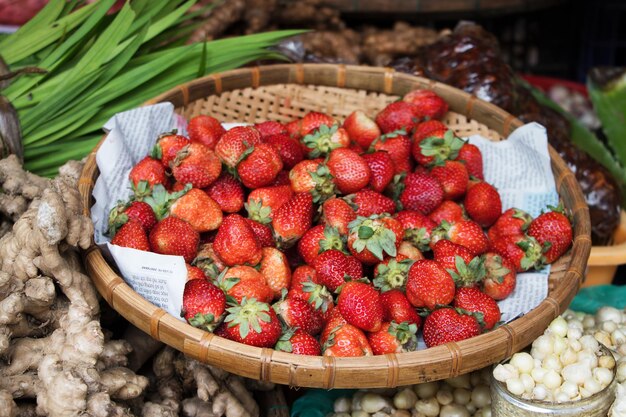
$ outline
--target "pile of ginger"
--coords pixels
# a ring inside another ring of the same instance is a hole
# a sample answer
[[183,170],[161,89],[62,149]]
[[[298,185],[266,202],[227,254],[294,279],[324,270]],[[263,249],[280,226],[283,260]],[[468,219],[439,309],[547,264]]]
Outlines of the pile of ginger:
[[250,390],[271,390],[273,385],[250,381],[188,358],[154,340],[127,323],[123,331],[103,327],[107,304],[101,302],[93,284],[83,270],[80,251],[89,247],[93,234],[92,221],[85,216],[77,185],[82,166],[79,162],[72,161],[62,167],[58,176],[53,179],[40,178],[24,171],[15,156],[0,160],[0,416],[108,416],[148,416],[246,417],[259,415],[259,407]]

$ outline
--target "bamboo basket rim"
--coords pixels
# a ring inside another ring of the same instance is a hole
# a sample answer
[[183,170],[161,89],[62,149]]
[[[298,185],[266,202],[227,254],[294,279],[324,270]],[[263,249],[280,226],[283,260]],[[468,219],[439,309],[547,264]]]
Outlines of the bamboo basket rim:
[[[354,358],[298,355],[240,344],[190,326],[150,303],[131,289],[126,283],[106,262],[99,248],[93,243],[83,254],[85,266],[102,297],[126,319],[153,337],[200,361],[221,367],[227,371],[255,379],[293,386],[327,388],[352,388],[393,387],[453,377],[497,362],[522,349],[543,332],[551,320],[566,309],[582,283],[591,246],[589,212],[579,186],[573,174],[555,151],[548,147],[557,190],[573,217],[574,235],[572,249],[553,266],[552,275],[557,268],[562,276],[557,285],[551,285],[547,297],[534,309],[525,315],[492,331],[473,338],[413,352]],[[522,125],[521,121],[499,108],[460,90],[432,80],[396,72],[390,68],[321,64],[281,64],[234,70],[201,78],[181,85],[148,101],[146,105],[164,101],[171,101],[177,109],[201,98],[243,88],[282,84],[316,85],[372,91],[389,95],[401,95],[414,88],[430,88],[449,102],[450,109],[487,126],[505,137],[513,130]],[[84,214],[90,216],[93,187],[98,174],[95,156],[101,141],[88,156],[78,185],[84,207]]]

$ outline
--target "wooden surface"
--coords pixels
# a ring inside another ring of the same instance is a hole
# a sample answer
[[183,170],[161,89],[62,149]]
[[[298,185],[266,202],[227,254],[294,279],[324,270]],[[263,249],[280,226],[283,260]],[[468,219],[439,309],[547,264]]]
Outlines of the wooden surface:
[[[441,379],[466,373],[497,362],[524,348],[543,332],[553,318],[566,309],[581,285],[591,245],[588,209],[577,182],[560,157],[550,148],[557,190],[566,207],[573,216],[574,240],[572,249],[551,267],[548,297],[536,308],[524,316],[491,332],[463,341],[414,352],[369,357],[345,358],[302,356],[244,345],[219,337],[186,324],[146,301],[131,289],[109,266],[95,245],[84,253],[85,265],[98,290],[111,306],[132,323],[154,337],[198,360],[218,366],[228,371],[251,378],[295,386],[331,388],[392,387]],[[391,69],[320,64],[280,65],[236,70],[203,78],[180,86],[148,102],[171,101],[180,113],[186,116],[207,112],[225,121],[290,120],[310,110],[325,110],[340,118],[354,109],[365,109],[371,114],[412,89],[429,87],[449,102],[451,112],[445,118],[461,134],[480,132],[493,140],[500,140],[523,123],[499,108],[452,87],[429,80],[395,72]],[[94,150],[87,160],[79,185],[87,216],[92,203],[91,193],[98,174]]]

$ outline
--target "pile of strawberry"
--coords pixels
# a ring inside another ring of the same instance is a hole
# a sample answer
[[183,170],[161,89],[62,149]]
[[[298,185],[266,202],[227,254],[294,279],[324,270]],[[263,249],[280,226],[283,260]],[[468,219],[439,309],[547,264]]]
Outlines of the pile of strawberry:
[[326,114],[313,112],[287,124],[272,121],[225,130],[217,119],[204,115],[190,119],[187,138],[172,132],[159,137],[152,153],[137,164],[129,174],[134,196],[111,211],[110,224],[113,244],[162,254],[183,256],[188,265],[188,280],[184,288],[182,316],[191,324],[244,344],[312,355],[357,356],[416,350],[416,334],[420,328],[427,347],[465,339],[493,328],[501,320],[497,301],[506,298],[515,288],[516,273],[554,262],[570,247],[572,239],[571,223],[561,210],[555,208],[533,219],[520,209],[503,211],[499,192],[483,179],[483,160],[478,148],[459,138],[440,121],[449,108],[446,102],[430,90],[415,90],[383,109],[373,120],[361,111],[355,111],[341,124]]

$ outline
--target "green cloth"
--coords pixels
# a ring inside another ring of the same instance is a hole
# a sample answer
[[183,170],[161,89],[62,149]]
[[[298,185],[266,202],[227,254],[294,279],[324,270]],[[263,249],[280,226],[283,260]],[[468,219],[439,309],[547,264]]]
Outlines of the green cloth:
[[569,307],[570,309],[591,314],[595,314],[600,307],[607,306],[611,306],[620,309],[624,309],[626,306],[626,286],[605,285],[582,288],[573,300]]
[[312,389],[308,389],[306,393],[295,401],[292,406],[290,417],[324,417],[328,414],[333,412],[334,401],[338,398],[343,396],[348,397],[352,396],[356,390],[335,389],[335,390]]

